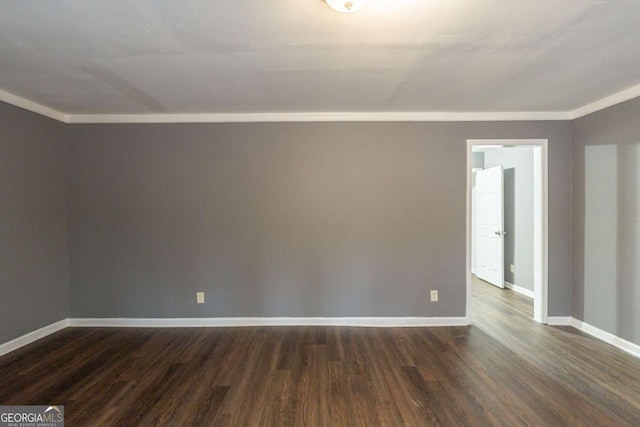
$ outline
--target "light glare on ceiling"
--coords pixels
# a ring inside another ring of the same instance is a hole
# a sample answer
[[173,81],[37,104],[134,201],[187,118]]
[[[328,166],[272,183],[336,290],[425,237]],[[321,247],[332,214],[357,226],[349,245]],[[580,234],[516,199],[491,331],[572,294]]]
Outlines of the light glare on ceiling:
[[325,0],[331,7],[337,11],[344,13],[351,13],[355,12],[364,7],[368,0]]

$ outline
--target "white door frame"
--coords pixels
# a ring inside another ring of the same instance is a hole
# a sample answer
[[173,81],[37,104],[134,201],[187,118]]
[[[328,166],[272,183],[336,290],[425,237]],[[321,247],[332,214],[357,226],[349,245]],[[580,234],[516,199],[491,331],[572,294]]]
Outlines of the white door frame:
[[[467,184],[466,207],[466,320],[468,324],[472,324],[471,310],[472,290],[471,264],[472,260],[472,188],[473,184],[472,163],[472,153],[473,147],[478,145],[487,146],[533,146],[539,148],[540,167],[538,171],[534,170],[534,178],[539,177],[537,185],[534,181],[534,190],[540,184],[541,197],[534,197],[534,257],[533,267],[534,271],[534,307],[533,320],[539,323],[548,323],[548,188],[548,139],[475,139],[467,141]],[[534,149],[534,159],[538,156]],[[535,233],[538,229],[540,233]]]

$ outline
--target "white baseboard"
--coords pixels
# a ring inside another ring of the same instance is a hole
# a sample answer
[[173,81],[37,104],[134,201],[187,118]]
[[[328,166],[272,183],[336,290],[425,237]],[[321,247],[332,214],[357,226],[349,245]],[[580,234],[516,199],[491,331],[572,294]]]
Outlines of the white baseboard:
[[73,318],[69,319],[69,326],[74,327],[231,327],[264,326],[351,326],[374,327],[425,327],[448,326],[468,326],[468,320],[464,317],[341,317],[334,318],[316,317],[232,317],[230,318]]
[[534,298],[534,292],[525,288],[521,287],[505,281],[504,283],[506,288],[513,290],[513,291],[523,295],[532,299]]
[[0,345],[0,356],[2,356],[45,337],[68,327],[68,319],[64,319],[29,333],[10,341]]
[[579,330],[595,337],[620,349],[640,359],[640,345],[631,342],[584,322],[574,318],[570,318],[570,325]]
[[640,345],[631,342],[584,322],[569,316],[565,316],[561,317],[548,317],[548,325],[553,326],[570,326],[616,347],[636,357],[640,358]]
[[[0,345],[0,356],[4,355],[68,327],[225,327],[270,326],[350,326],[373,327],[427,327],[450,326],[466,326],[470,324],[470,319],[463,317],[343,317],[334,318],[313,317],[234,317],[230,318],[76,318],[65,319],[39,329],[8,342]],[[571,326],[614,346],[640,359],[640,346],[589,324],[569,316],[549,316],[547,323],[551,326]]]
[[549,316],[547,319],[547,324],[550,326],[573,326],[571,322],[572,322],[572,318],[569,316],[565,316],[559,317]]

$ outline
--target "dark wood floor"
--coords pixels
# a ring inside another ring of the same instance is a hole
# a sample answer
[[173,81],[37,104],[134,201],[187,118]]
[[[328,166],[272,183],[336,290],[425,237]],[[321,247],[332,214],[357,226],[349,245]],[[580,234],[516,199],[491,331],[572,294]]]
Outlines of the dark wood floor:
[[640,361],[573,329],[541,326],[531,322],[531,301],[515,293],[476,282],[473,295],[474,327],[376,329],[372,328],[303,327],[194,329],[128,329],[70,328],[0,358],[0,404],[65,404],[67,426],[209,426],[433,426],[640,426]]

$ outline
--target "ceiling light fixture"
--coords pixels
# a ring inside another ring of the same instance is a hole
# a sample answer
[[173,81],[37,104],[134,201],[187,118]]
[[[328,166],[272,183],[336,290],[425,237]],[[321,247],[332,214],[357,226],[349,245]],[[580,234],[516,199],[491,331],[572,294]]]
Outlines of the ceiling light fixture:
[[357,11],[362,8],[366,4],[368,0],[326,0],[327,4],[331,7],[337,11],[344,13],[352,13]]

